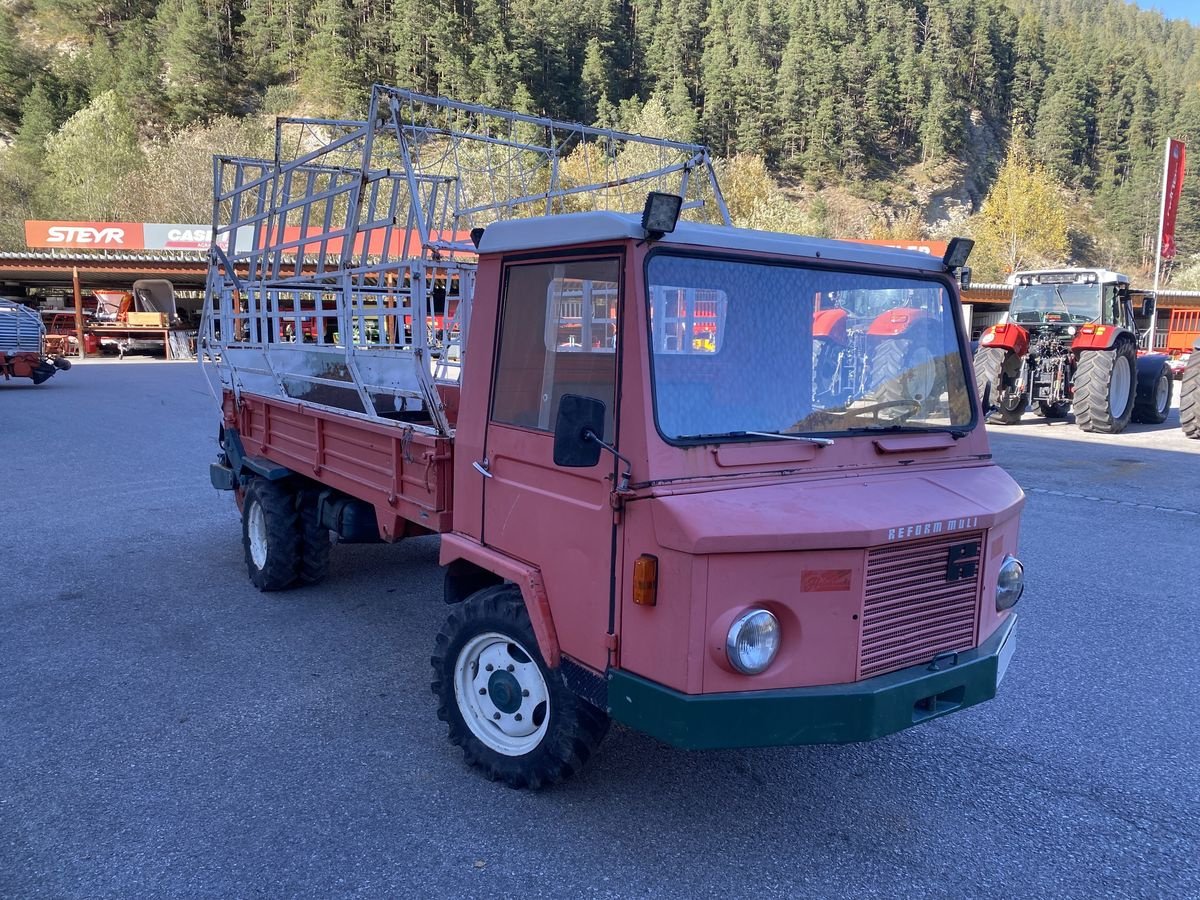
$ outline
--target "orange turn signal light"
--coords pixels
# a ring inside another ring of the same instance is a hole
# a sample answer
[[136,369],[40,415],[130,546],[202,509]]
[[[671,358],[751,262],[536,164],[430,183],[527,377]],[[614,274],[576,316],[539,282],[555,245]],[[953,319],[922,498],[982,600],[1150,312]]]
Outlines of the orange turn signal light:
[[658,560],[654,555],[643,554],[635,560],[633,570],[633,602],[638,605],[647,606],[656,606],[657,595]]

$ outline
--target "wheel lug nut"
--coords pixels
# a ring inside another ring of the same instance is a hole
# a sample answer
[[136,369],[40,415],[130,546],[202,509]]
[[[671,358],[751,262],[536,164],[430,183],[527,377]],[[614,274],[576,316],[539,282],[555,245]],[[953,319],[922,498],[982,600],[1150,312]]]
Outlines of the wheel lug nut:
[[487,693],[487,689],[485,688],[480,688],[479,690],[479,694],[482,695],[486,695]]
[[486,671],[490,672],[494,670],[494,666],[491,664],[487,664],[485,668],[487,670]]
[[530,695],[529,691],[527,689],[522,691],[522,696],[525,697],[529,697]]
[[501,713],[497,712],[493,714],[493,719],[498,720],[501,718]]
[[514,717],[516,721],[520,721],[522,720],[522,716],[520,713],[516,713]]
[[507,671],[509,672],[513,672],[515,670],[515,666],[513,664],[509,664],[507,667]]

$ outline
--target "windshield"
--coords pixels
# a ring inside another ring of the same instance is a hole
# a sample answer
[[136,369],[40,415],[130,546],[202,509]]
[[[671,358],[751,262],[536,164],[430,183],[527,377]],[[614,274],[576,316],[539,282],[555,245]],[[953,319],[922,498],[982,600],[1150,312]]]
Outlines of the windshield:
[[1087,323],[1099,318],[1101,314],[1101,289],[1099,284],[1029,284],[1015,286],[1009,312],[1009,320],[1016,323],[1066,322],[1073,323]]
[[676,255],[663,252],[652,255],[647,267],[656,415],[659,429],[667,440],[730,439],[777,435],[815,435],[864,430],[961,429],[974,423],[949,291],[942,282],[932,279],[813,269],[794,265]]

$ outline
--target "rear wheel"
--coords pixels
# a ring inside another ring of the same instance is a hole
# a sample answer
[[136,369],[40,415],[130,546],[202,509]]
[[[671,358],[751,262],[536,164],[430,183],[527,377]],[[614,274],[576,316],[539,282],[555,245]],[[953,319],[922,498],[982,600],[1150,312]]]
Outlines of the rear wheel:
[[252,583],[262,591],[284,590],[295,582],[299,573],[301,540],[294,494],[283,485],[260,477],[253,477],[246,489],[242,506],[243,542],[248,573]]
[[997,424],[1018,424],[1028,405],[1028,394],[1016,391],[1021,365],[1020,358],[1010,350],[997,347],[985,347],[978,350],[974,359],[977,390],[981,403],[986,393],[995,408],[989,414],[988,421]]
[[537,789],[563,780],[578,772],[597,747],[609,727],[608,716],[578,697],[567,686],[560,670],[550,670],[541,657],[520,590],[512,585],[498,585],[481,590],[457,605],[438,634],[431,662],[434,674],[432,689],[439,702],[438,717],[447,723],[449,740],[462,748],[466,761],[492,780],[500,780],[512,787]]
[[939,397],[938,372],[933,356],[925,346],[917,341],[902,339],[891,339],[879,343],[872,358],[870,376],[870,387],[874,398],[883,402],[914,401],[921,412],[932,411]]
[[298,511],[298,524],[300,531],[300,553],[298,569],[298,580],[304,584],[316,584],[324,580],[328,573],[331,550],[330,531],[321,524],[318,515],[318,505],[315,496],[306,491]]
[[1189,438],[1200,439],[1200,348],[1193,351],[1183,375],[1180,388],[1180,420],[1183,431]]
[[1066,417],[1070,408],[1070,404],[1066,402],[1056,402],[1052,403],[1044,401],[1038,401],[1038,408],[1041,415],[1049,419],[1061,419]]
[[1073,406],[1077,425],[1084,431],[1114,434],[1123,431],[1132,418],[1136,383],[1136,353],[1132,342],[1122,341],[1110,350],[1086,350],[1081,352],[1074,378]]
[[1146,385],[1139,384],[1132,417],[1134,422],[1152,424],[1162,424],[1169,414],[1173,383],[1169,365],[1164,361],[1150,384]]

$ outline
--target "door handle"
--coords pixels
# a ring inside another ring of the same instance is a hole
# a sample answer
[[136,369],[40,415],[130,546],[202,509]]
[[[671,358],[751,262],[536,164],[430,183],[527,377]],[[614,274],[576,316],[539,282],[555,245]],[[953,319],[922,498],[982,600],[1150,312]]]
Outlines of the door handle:
[[474,461],[471,466],[486,478],[492,478],[493,474],[489,470],[489,461],[486,457],[481,461]]

